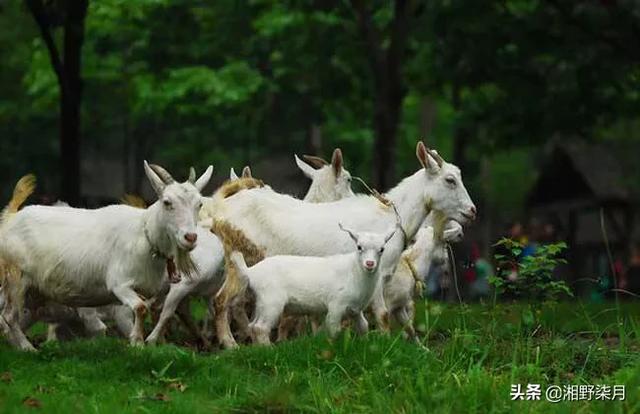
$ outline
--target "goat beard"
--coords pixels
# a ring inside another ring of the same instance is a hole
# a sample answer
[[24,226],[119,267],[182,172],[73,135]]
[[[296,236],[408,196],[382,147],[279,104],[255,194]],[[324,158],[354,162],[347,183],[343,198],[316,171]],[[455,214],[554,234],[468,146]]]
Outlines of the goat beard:
[[199,273],[199,269],[197,265],[193,260],[189,251],[181,249],[177,249],[176,254],[174,260],[176,267],[177,274],[184,276],[190,279]]

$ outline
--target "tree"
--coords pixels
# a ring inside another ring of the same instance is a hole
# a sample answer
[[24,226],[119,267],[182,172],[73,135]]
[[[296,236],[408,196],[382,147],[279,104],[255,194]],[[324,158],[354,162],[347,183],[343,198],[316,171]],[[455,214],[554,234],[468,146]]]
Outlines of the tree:
[[[355,12],[360,30],[364,40],[374,84],[374,104],[373,123],[375,138],[373,152],[374,185],[381,189],[387,189],[395,177],[395,164],[398,127],[402,114],[402,105],[406,92],[406,88],[402,71],[405,59],[408,37],[413,18],[414,4],[411,0],[393,0],[393,16],[382,34],[377,27],[372,18],[372,14],[363,0],[352,0],[351,4]],[[384,32],[389,34],[385,40]]]
[[[29,10],[38,26],[48,51],[52,68],[56,75],[60,92],[59,105],[60,114],[59,127],[60,166],[62,174],[61,187],[61,195],[63,199],[72,205],[77,205],[80,200],[80,115],[82,92],[81,63],[82,47],[84,40],[84,27],[88,4],[88,0],[67,0],[56,2],[46,2],[42,0],[27,0],[26,3]],[[53,31],[60,24],[63,29],[63,45],[61,54],[55,41]]]
[[470,138],[486,151],[515,146],[539,144],[557,133],[592,138],[600,126],[610,125],[620,119],[637,117],[639,79],[637,75],[640,61],[640,49],[633,46],[640,42],[640,23],[632,1],[577,1],[573,2],[521,0],[470,3],[463,0],[433,0],[425,13],[428,18],[423,35],[433,47],[420,66],[431,74],[431,88],[449,96],[458,114],[455,150],[455,161],[464,165],[470,159],[464,154]]

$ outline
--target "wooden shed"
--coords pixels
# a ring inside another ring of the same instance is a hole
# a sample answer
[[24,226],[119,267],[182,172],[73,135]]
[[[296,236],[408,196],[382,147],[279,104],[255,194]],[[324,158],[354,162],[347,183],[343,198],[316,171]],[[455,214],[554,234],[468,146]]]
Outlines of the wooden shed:
[[601,144],[592,144],[576,139],[563,139],[555,138],[547,149],[539,176],[527,198],[528,215],[557,223],[560,228],[559,237],[567,241],[569,248],[569,258],[573,278],[595,278],[610,274],[610,267],[605,245],[605,237],[607,237],[614,257],[625,258],[631,242],[637,233],[636,222],[636,204],[625,182],[625,173],[621,164],[611,149]]

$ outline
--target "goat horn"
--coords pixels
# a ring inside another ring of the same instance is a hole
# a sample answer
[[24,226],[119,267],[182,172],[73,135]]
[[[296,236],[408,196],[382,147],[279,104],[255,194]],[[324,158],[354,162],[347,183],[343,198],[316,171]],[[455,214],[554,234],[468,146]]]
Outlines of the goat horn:
[[330,164],[327,161],[320,157],[309,155],[301,155],[304,160],[315,168],[318,169],[322,168],[322,167]]
[[190,167],[188,181],[193,184],[194,182],[195,184],[196,177],[196,173],[194,167]]
[[162,167],[156,164],[149,164],[150,168],[154,171],[163,182],[166,185],[170,184],[175,182],[174,178],[172,177],[168,171],[167,171]]
[[444,161],[442,157],[440,156],[436,150],[428,149],[428,153],[436,162],[441,169],[443,167]]

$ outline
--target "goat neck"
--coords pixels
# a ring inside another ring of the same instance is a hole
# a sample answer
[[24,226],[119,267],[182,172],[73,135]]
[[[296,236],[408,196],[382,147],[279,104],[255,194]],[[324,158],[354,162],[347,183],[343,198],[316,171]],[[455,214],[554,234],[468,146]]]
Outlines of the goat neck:
[[415,270],[416,274],[420,277],[424,279],[428,274],[430,270],[432,262],[433,246],[429,249],[417,249],[416,247],[412,247],[412,249],[408,257]]
[[388,192],[387,197],[395,204],[401,219],[401,224],[407,238],[411,239],[417,232],[430,210],[430,208],[424,197],[425,187],[427,183],[426,172],[422,169],[403,180],[395,187]]
[[162,206],[160,201],[157,201],[146,209],[143,215],[143,228],[145,235],[145,241],[149,244],[150,251],[164,259],[174,258],[176,256],[177,246],[166,230],[166,224],[161,221],[159,212],[160,213]]

